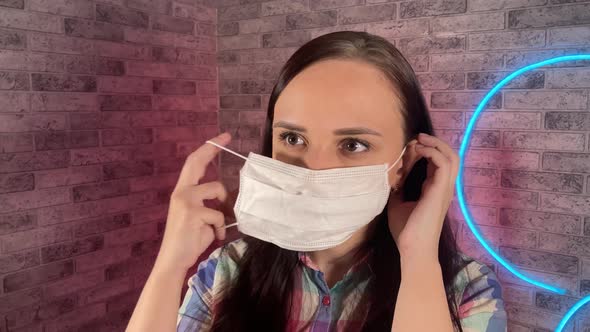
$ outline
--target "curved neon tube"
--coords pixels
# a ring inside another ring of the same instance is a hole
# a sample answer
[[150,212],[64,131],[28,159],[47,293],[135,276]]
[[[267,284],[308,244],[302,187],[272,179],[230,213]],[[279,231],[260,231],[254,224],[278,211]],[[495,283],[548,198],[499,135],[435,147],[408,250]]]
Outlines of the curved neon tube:
[[[522,68],[514,72],[502,80],[489,91],[477,107],[467,126],[459,151],[460,163],[458,174],[456,181],[456,190],[459,204],[468,226],[475,237],[489,254],[504,267],[513,274],[524,281],[540,288],[560,294],[565,294],[566,290],[543,282],[525,275],[519,271],[509,262],[491,247],[488,242],[483,236],[472,219],[470,212],[465,201],[463,189],[463,171],[466,154],[472,133],[479,116],[490,99],[505,85],[518,76],[533,69],[555,63],[567,61],[582,60],[590,60],[590,55],[568,55],[554,58],[542,61]],[[585,299],[582,305],[589,301],[590,297]],[[569,319],[575,310],[574,309],[570,316],[563,317]],[[565,320],[564,326],[567,321]]]

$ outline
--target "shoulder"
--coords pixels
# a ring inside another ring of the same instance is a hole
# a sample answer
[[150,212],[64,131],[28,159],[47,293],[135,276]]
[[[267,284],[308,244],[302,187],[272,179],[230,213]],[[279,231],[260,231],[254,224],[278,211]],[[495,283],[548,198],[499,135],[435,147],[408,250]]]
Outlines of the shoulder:
[[458,305],[458,311],[462,324],[466,331],[506,331],[506,315],[503,298],[501,285],[494,271],[486,265],[466,255],[461,253],[460,256],[463,262],[463,267],[457,274],[454,279],[454,287],[456,291],[456,301]]

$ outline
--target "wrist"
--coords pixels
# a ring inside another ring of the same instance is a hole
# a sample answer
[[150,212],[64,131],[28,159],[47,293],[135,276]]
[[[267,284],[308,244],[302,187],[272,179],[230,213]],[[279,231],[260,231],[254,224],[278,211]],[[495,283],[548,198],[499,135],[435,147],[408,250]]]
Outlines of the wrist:
[[400,262],[402,274],[406,272],[424,272],[437,270],[441,269],[440,263],[437,256],[432,255],[404,255],[400,257]]

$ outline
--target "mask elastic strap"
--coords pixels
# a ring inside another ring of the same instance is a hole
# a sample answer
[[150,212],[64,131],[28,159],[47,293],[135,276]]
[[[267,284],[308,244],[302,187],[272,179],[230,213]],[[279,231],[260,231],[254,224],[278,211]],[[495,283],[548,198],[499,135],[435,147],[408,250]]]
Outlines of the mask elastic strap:
[[216,143],[212,141],[209,140],[205,142],[213,145],[234,155],[245,160],[248,160],[248,158],[227,148]]
[[407,144],[403,149],[400,155],[396,161],[390,166],[388,168],[386,172],[388,173],[398,162],[403,156],[404,153],[407,147]]

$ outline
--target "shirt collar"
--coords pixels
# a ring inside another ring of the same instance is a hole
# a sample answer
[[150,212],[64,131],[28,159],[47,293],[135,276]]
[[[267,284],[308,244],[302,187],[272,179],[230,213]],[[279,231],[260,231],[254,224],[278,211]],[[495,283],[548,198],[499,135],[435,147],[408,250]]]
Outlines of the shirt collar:
[[[352,273],[356,273],[364,268],[368,268],[371,270],[368,259],[373,250],[372,248],[365,251],[365,253],[357,259],[357,260],[351,267],[345,275]],[[305,266],[311,269],[316,271],[321,272],[319,266],[311,260],[307,252],[298,252],[299,261]]]

